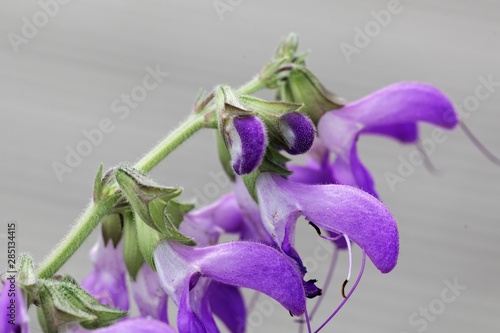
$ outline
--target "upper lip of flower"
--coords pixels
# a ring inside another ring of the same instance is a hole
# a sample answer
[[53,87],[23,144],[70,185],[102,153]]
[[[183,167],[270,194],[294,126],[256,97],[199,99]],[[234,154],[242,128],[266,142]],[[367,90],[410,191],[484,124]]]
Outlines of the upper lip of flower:
[[283,247],[293,247],[294,237],[293,232],[295,224],[299,215],[303,216],[325,230],[347,235],[350,239],[361,247],[379,270],[384,273],[391,271],[396,265],[399,251],[399,238],[397,224],[387,208],[376,198],[358,189],[343,185],[309,185],[290,182],[279,176],[265,173],[260,175],[257,181],[257,192],[261,208],[262,219],[269,232],[276,237],[276,242]]
[[[198,305],[191,302],[203,302],[203,298],[190,301],[190,292],[203,277],[228,285],[251,288],[261,292],[275,299],[293,314],[298,316],[305,312],[305,297],[301,277],[291,262],[281,253],[272,247],[259,243],[242,241],[226,243],[204,247],[190,247],[166,240],[160,242],[156,247],[154,253],[155,264],[163,287],[167,293],[180,307],[178,316],[183,316],[182,320],[186,319],[187,313],[195,312],[188,317],[195,321],[208,314],[195,313]],[[195,306],[194,310],[189,309],[186,313],[187,306]],[[212,321],[211,317],[203,320]]]
[[348,104],[339,109],[328,112],[321,118],[318,124],[318,133],[322,142],[328,149],[336,154],[336,159],[332,167],[335,179],[338,183],[352,185],[361,188],[371,194],[377,196],[371,175],[361,162],[357,154],[356,142],[360,134],[365,133],[377,134],[391,137],[402,142],[414,142],[419,138],[416,123],[420,121],[427,122],[448,129],[454,128],[458,122],[457,116],[450,100],[437,89],[427,84],[411,82],[402,82],[385,87],[357,101]]

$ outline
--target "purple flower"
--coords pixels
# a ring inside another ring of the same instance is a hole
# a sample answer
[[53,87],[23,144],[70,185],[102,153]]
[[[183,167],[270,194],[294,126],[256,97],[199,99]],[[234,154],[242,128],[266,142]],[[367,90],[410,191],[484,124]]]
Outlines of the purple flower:
[[284,148],[289,154],[295,155],[302,154],[308,151],[313,144],[315,136],[315,127],[311,120],[303,114],[299,112],[291,112],[280,117],[279,124],[279,128],[286,145]]
[[237,287],[230,285],[221,283],[213,280],[208,288],[206,296],[209,300],[210,307],[213,313],[222,320],[222,322],[226,325],[230,332],[245,332],[246,315],[247,313],[243,296]]
[[443,128],[450,129],[455,127],[459,121],[450,100],[434,87],[420,83],[403,82],[391,85],[377,91],[357,101],[350,103],[339,109],[326,113],[320,120],[318,124],[318,134],[323,144],[337,156],[331,168],[332,175],[336,183],[356,186],[376,196],[373,179],[369,172],[360,161],[357,153],[356,144],[360,134],[369,133],[387,136],[406,143],[414,142],[418,139],[417,122],[421,121],[430,123]]
[[203,208],[190,212],[184,216],[184,220],[180,225],[180,232],[194,239],[199,246],[205,246],[217,244],[221,234],[226,233],[240,233],[244,223],[243,218],[234,194],[232,193],[223,196],[215,202]]
[[330,156],[327,150],[320,142],[321,141],[317,139],[311,150],[309,152],[305,166],[300,165],[290,164],[287,166],[289,170],[294,173],[288,177],[290,181],[313,185],[320,184],[333,184],[337,182],[334,180],[330,160]]
[[154,319],[148,318],[140,318],[133,318],[125,319],[111,326],[95,330],[87,330],[82,328],[78,325],[73,324],[68,326],[63,332],[68,333],[82,333],[86,332],[93,333],[177,333],[174,329],[165,323]]
[[94,265],[92,272],[82,283],[82,287],[103,304],[125,310],[129,310],[129,300],[126,282],[126,269],[122,253],[122,242],[115,248],[112,241],[108,242],[107,246],[105,246],[101,233],[98,241],[92,249],[90,253],[91,260]]
[[327,231],[348,236],[352,242],[357,243],[382,273],[390,272],[396,266],[399,249],[399,237],[396,223],[389,211],[378,199],[358,189],[343,185],[310,185],[291,182],[277,175],[266,173],[260,175],[257,181],[257,192],[261,209],[263,222],[270,233],[275,236],[276,241],[287,255],[301,263],[294,246],[294,232],[297,219],[302,215],[317,226]]
[[[180,332],[218,332],[212,313],[231,312],[234,316],[219,316],[229,328],[239,328],[235,332],[244,331],[244,323],[238,322],[237,318],[243,315],[242,306],[242,300],[233,290],[224,303],[220,300],[220,285],[210,287],[213,280],[221,284],[236,287],[245,287],[259,291],[275,299],[294,315],[302,315],[305,310],[305,298],[301,277],[291,262],[274,248],[259,243],[240,241],[205,247],[189,247],[170,241],[162,241],[156,247],[154,253],[155,264],[159,274],[162,285],[166,292],[179,307],[177,322]],[[215,291],[209,292],[210,288],[215,288],[219,289]],[[218,299],[209,296],[216,294]]]
[[132,289],[134,298],[142,317],[156,319],[165,323],[168,323],[167,312],[167,306],[168,298],[161,286],[158,274],[151,269],[147,264],[143,264],[137,275],[136,280],[132,282]]
[[15,283],[15,278],[7,278],[4,282],[0,296],[0,332],[11,333],[29,333],[29,327],[28,325],[29,319],[25,301],[20,288]]
[[275,247],[277,247],[272,237],[266,229],[261,219],[259,206],[251,196],[248,191],[241,177],[237,177],[234,186],[234,193],[244,221],[244,225],[242,229],[241,238],[243,240],[248,240],[263,243]]
[[235,191],[223,196],[215,202],[210,205],[186,214],[183,221],[180,226],[180,232],[194,239],[199,246],[217,245],[220,236],[224,233],[239,234],[241,240],[250,240],[263,242],[268,244],[272,242],[270,236],[265,229],[262,224],[258,207],[249,194],[239,176],[235,186]]
[[226,126],[225,133],[227,133],[227,140],[232,160],[232,166],[236,174],[241,175],[250,173],[260,165],[265,153],[267,145],[267,139],[265,125],[257,116],[241,116],[235,118]]

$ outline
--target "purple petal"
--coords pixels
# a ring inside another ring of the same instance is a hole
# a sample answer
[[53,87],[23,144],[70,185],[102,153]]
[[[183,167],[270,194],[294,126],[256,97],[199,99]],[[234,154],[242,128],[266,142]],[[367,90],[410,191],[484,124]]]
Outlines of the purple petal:
[[279,176],[265,173],[260,175],[257,181],[257,191],[264,223],[271,234],[276,235],[277,244],[289,243],[293,245],[293,234],[289,234],[290,224],[296,224],[298,212],[309,221],[326,230],[346,235],[363,249],[378,269],[384,274],[390,271],[396,266],[399,249],[399,240],[397,224],[387,208],[376,198],[360,190],[349,186],[339,185],[309,185],[290,182]]
[[[25,301],[20,288],[15,283],[15,277],[7,279],[12,276],[7,274],[7,278],[4,282],[0,296],[0,332],[11,333],[29,333],[29,318]],[[9,323],[10,319],[14,321],[14,324]]]
[[255,201],[250,195],[241,177],[237,177],[234,187],[234,192],[243,217],[244,223],[242,226],[241,235],[241,240],[244,240],[260,242],[268,245],[275,246],[274,241],[271,236],[267,231],[264,226],[261,219],[259,207]]
[[457,125],[458,119],[450,100],[434,87],[420,83],[404,83],[392,84],[338,110],[330,111],[321,118],[318,125],[318,133],[325,146],[337,156],[337,160],[333,166],[334,176],[339,183],[356,186],[376,195],[373,185],[373,179],[366,169],[361,164],[355,147],[360,133],[373,133],[392,137],[403,142],[414,142],[417,137],[416,123],[420,121],[427,122],[440,127],[451,129]]
[[207,294],[211,308],[214,314],[219,317],[229,330],[231,333],[240,333],[245,331],[246,317],[246,309],[243,297],[239,289],[236,287],[224,284],[214,281],[213,280],[208,289]]
[[321,162],[317,162],[314,158],[308,157],[307,164],[306,166],[302,166],[290,164],[287,166],[289,170],[293,171],[293,174],[289,176],[289,180],[300,183],[313,185],[320,184],[331,184],[335,183],[335,179],[333,177],[332,171],[329,160],[329,155],[327,152],[323,157]]
[[348,156],[349,160],[345,160],[339,156],[335,161],[331,167],[332,173],[337,183],[357,187],[378,198],[373,178],[371,174],[361,162],[357,153],[357,146],[353,145]]
[[205,246],[217,244],[221,234],[226,233],[241,233],[243,228],[244,222],[243,217],[234,193],[230,193],[222,197],[211,205],[189,213],[185,215],[184,219],[180,226],[180,232],[196,240],[198,246]]
[[177,333],[174,329],[165,323],[159,321],[154,319],[148,318],[128,318],[130,319],[125,319],[113,325],[108,327],[95,330],[87,330],[82,328],[78,325],[73,325],[68,327],[65,332],[70,333],[82,333],[86,332],[93,333]]
[[374,126],[366,129],[361,133],[369,134],[373,134],[387,136],[391,138],[395,139],[403,143],[413,143],[417,141],[418,137],[418,129],[416,123],[409,123],[407,124],[386,125],[382,126]]
[[129,300],[126,282],[126,269],[122,253],[122,243],[121,241],[115,249],[111,240],[106,247],[101,234],[99,240],[92,249],[90,255],[92,261],[94,265],[92,272],[82,283],[82,287],[103,304],[125,310],[129,310]]
[[154,259],[164,289],[175,302],[179,303],[182,290],[186,281],[194,274],[199,273],[203,276],[225,284],[253,289],[261,292],[276,300],[295,315],[301,315],[305,310],[305,300],[301,277],[288,259],[275,249],[263,244],[258,243],[241,241],[221,244],[202,248],[190,247],[167,241],[162,241],[156,247],[154,253]]
[[292,112],[284,115],[280,118],[279,125],[280,131],[288,146],[289,147],[284,147],[285,151],[293,155],[302,154],[308,151],[312,147],[315,136],[315,127],[309,117],[299,112]]
[[142,317],[148,317],[159,320],[168,324],[167,311],[167,306],[168,298],[161,286],[159,279],[158,274],[151,269],[147,264],[143,264],[137,275],[136,280],[132,282],[133,295]]
[[258,117],[252,116],[245,117],[238,117],[233,120],[234,130],[228,130],[229,136],[230,151],[232,159],[232,165],[235,172],[239,175],[241,175],[250,173],[259,166],[264,156],[267,145],[267,138],[264,124]]
[[337,233],[335,232],[329,231],[328,233],[331,238],[334,238],[333,242],[337,248],[338,249],[343,250],[348,248],[347,243],[345,237],[343,237]]
[[219,332],[211,312],[208,297],[206,297],[208,287],[211,281],[195,273],[189,278],[182,291],[177,318],[177,324],[180,333],[194,333]]

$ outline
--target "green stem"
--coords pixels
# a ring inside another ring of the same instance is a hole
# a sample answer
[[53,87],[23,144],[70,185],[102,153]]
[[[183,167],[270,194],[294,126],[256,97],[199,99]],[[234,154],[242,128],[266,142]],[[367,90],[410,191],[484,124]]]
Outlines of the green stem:
[[238,94],[246,95],[250,95],[265,88],[265,81],[261,80],[259,76],[256,76],[255,78],[248,82],[244,85],[240,87],[237,91]]
[[167,156],[185,141],[199,130],[204,127],[206,111],[202,113],[195,114],[190,117],[148,153],[139,161],[135,164],[135,168],[145,172],[149,172]]
[[[59,270],[84,242],[105,216],[109,214],[118,198],[111,200],[100,200],[89,205],[84,213],[70,231],[63,241],[54,248],[48,257],[46,257],[37,270],[37,274],[39,278],[50,278]],[[202,128],[211,126],[207,122],[206,115],[213,111],[213,107],[208,107],[201,111],[191,116],[141,159],[135,165],[136,168],[145,172],[149,172],[165,158],[185,141]],[[266,87],[258,76],[237,90],[241,94],[251,94]]]
[[86,210],[77,223],[51,253],[43,262],[39,267],[37,273],[38,277],[46,279],[52,277],[83,243],[97,225],[100,223],[101,219],[107,215],[115,202],[100,201],[95,203],[91,203]]

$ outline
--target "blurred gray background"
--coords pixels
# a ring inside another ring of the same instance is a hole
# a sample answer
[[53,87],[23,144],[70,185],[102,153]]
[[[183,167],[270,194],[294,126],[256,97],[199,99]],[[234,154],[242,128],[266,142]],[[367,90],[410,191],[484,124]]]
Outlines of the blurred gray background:
[[[443,90],[457,106],[475,101],[473,97],[482,78],[500,82],[500,3],[496,1],[401,1],[395,12],[380,25],[373,14],[392,8],[387,1],[153,1],[74,1],[44,8],[50,1],[0,1],[0,189],[1,233],[4,238],[9,221],[17,222],[18,251],[31,251],[38,263],[64,235],[90,198],[92,181],[100,163],[107,168],[124,161],[134,162],[189,114],[199,88],[210,89],[223,82],[237,87],[253,76],[270,58],[278,41],[292,31],[299,34],[302,50],[311,50],[307,63],[328,88],[352,101],[395,81],[408,80],[428,82]],[[459,130],[448,133],[445,142],[436,145],[430,157],[443,174],[436,178],[419,165],[391,190],[383,174],[397,171],[401,158],[407,158],[414,148],[379,138],[361,139],[360,154],[375,176],[381,197],[400,222],[401,252],[398,267],[388,275],[381,275],[370,262],[356,294],[325,330],[342,332],[498,332],[500,309],[498,278],[500,271],[500,168],[487,161]],[[212,174],[220,171],[211,131],[204,130],[165,161],[151,174],[163,184],[184,186],[186,198],[192,198],[214,180]],[[496,85],[463,120],[487,147],[500,154],[500,87]],[[105,117],[111,120],[113,128],[70,173],[57,177],[51,164],[65,161],[68,146],[74,149],[85,137],[82,131],[95,129]],[[169,75],[126,115],[113,112],[113,102],[142,83],[148,67],[157,68]],[[276,306],[271,316],[254,314],[252,332],[290,332],[297,327],[286,311]],[[348,266],[343,256],[331,289],[312,327],[317,327],[340,301],[339,290]],[[88,251],[96,239],[95,234],[61,270],[81,279],[89,272]],[[439,301],[448,284],[456,279],[465,289],[450,303]],[[304,226],[302,233],[311,238],[298,240],[306,258],[315,254],[314,232]],[[322,281],[329,260],[320,261],[313,275]],[[369,28],[369,45],[358,44],[355,35]],[[357,52],[346,58],[340,45],[357,46]],[[422,126],[422,139],[430,138],[432,127]],[[419,313],[431,306],[428,320]],[[0,265],[5,267],[6,255],[0,255]],[[1,239],[2,251],[6,252],[5,238]],[[220,193],[229,191],[231,187],[222,187]]]

